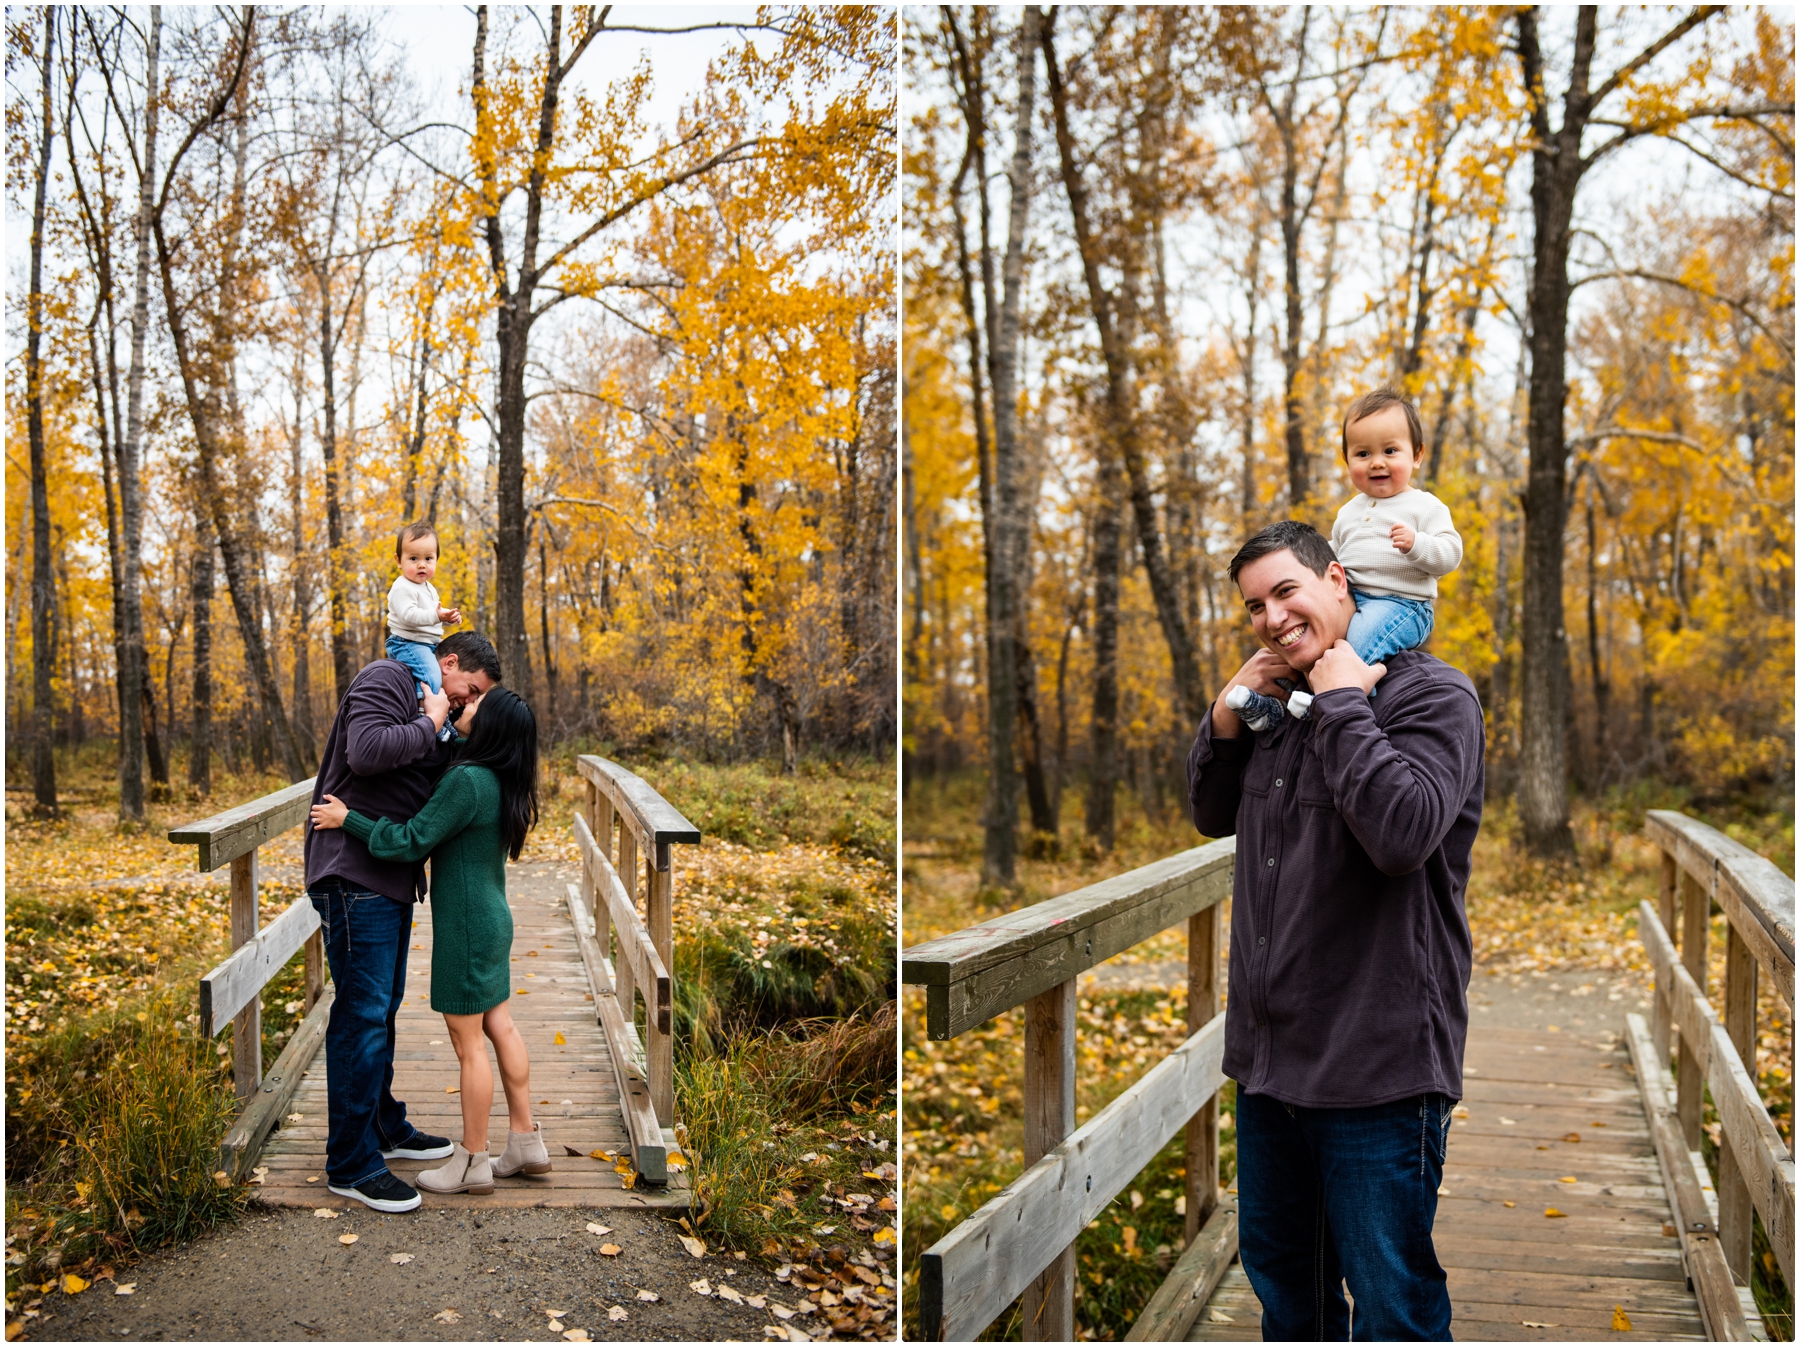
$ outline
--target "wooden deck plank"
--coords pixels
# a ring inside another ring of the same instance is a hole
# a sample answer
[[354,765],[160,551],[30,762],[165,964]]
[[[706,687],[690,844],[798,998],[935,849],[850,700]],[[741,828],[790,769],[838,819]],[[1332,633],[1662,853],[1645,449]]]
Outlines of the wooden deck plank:
[[[1623,1067],[1630,1060],[1621,1036],[1592,1026],[1553,1034],[1475,1025],[1469,1033],[1463,1103],[1469,1115],[1453,1123],[1434,1239],[1453,1297],[1453,1332],[1459,1339],[1531,1341],[1632,1340],[1705,1340],[1697,1300],[1687,1286],[1678,1241],[1662,1232],[1672,1217],[1635,1081]],[[1189,1341],[1260,1340],[1261,1307],[1240,1264],[1233,1264],[1186,1336]],[[1615,1304],[1632,1320],[1631,1332],[1612,1330]],[[1557,1219],[1543,1215],[1548,1206],[1567,1214]]]
[[[534,1118],[541,1121],[554,1168],[548,1177],[499,1180],[493,1195],[425,1195],[425,1204],[476,1210],[524,1207],[688,1207],[689,1187],[686,1170],[675,1174],[666,1189],[626,1189],[611,1164],[588,1157],[593,1149],[630,1153],[609,1049],[599,1024],[570,918],[560,901],[549,898],[566,880],[553,875],[534,882],[509,867],[509,895],[515,926],[512,972],[512,1014],[531,1056]],[[461,1095],[446,1092],[459,1081],[457,1063],[442,1016],[429,1008],[431,908],[419,906],[409,942],[406,998],[396,1017],[395,1092],[420,1130],[461,1139]],[[259,1163],[268,1169],[257,1199],[273,1205],[341,1209],[354,1204],[327,1191],[324,1164],[327,1111],[325,1058],[322,1048],[313,1058],[281,1126],[270,1137]],[[504,1143],[507,1110],[496,1067],[489,1145],[495,1154]],[[408,1183],[439,1161],[393,1161],[392,1170]]]

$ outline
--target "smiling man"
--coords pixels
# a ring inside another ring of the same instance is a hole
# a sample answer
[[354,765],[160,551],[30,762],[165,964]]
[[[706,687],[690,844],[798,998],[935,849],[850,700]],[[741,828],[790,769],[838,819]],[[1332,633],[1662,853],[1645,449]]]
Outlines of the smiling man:
[[[1476,692],[1465,675],[1420,650],[1402,650],[1385,664],[1365,665],[1344,639],[1356,606],[1328,541],[1307,524],[1283,520],[1254,535],[1229,563],[1262,648],[1228,681],[1202,723],[1188,761],[1191,816],[1202,835],[1237,836],[1224,1071],[1237,1082],[1241,1261],[1262,1303],[1264,1340],[1347,1340],[1351,1326],[1344,1283],[1354,1300],[1358,1340],[1449,1340],[1452,1308],[1431,1238],[1451,1113],[1460,1095],[1472,946],[1463,902],[1484,791],[1484,724]],[[1236,685],[1279,698],[1302,677],[1315,698],[1306,719],[1289,716],[1253,737],[1225,699]]]

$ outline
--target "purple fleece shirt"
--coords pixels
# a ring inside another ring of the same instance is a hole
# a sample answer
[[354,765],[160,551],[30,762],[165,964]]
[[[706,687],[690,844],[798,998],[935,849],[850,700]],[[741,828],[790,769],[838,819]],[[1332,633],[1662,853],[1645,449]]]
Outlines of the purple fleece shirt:
[[1218,739],[1209,710],[1188,758],[1191,817],[1202,835],[1236,837],[1224,1072],[1246,1090],[1301,1107],[1365,1107],[1433,1091],[1460,1099],[1472,947],[1463,900],[1484,796],[1484,722],[1477,694],[1465,675],[1430,655],[1407,650],[1390,657],[1374,702],[1353,688],[1319,694],[1306,721],[1285,718],[1267,733]]
[[[330,730],[311,799],[317,804],[329,793],[368,818],[407,822],[424,807],[441,773],[455,760],[455,747],[437,742],[434,723],[418,709],[417,685],[410,671],[396,660],[380,659],[364,667],[350,684]],[[426,887],[424,863],[376,860],[363,841],[344,829],[314,830],[309,819],[304,827],[305,878],[309,887],[331,876],[407,904],[424,895]]]

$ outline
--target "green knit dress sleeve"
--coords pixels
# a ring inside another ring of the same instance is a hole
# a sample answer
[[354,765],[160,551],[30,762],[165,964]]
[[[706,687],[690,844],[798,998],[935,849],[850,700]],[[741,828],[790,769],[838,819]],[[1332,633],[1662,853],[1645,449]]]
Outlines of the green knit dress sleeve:
[[343,828],[366,843],[371,855],[382,860],[417,862],[431,855],[443,841],[465,830],[476,819],[479,809],[479,793],[469,773],[452,768],[440,780],[423,810],[403,824],[388,820],[373,820],[353,810],[346,815]]

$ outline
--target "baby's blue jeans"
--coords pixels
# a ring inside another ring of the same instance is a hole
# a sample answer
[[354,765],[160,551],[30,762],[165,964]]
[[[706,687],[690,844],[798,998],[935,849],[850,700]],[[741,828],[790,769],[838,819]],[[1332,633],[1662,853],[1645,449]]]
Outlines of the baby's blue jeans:
[[1430,635],[1434,622],[1434,608],[1431,601],[1365,593],[1352,587],[1351,591],[1357,610],[1350,623],[1346,638],[1364,664],[1380,663],[1398,651],[1420,647]]
[[441,675],[433,644],[411,641],[389,634],[386,643],[386,653],[388,657],[405,665],[419,681],[425,683],[433,693],[442,693]]

